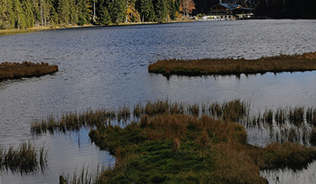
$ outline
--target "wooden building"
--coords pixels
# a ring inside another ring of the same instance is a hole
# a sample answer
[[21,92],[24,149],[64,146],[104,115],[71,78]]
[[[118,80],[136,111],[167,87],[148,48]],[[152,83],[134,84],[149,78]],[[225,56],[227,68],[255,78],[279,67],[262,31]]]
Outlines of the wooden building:
[[208,14],[211,16],[220,18],[221,19],[244,19],[251,18],[253,15],[253,8],[249,8],[243,7],[242,6],[238,4],[226,3],[220,3],[216,5],[212,6]]

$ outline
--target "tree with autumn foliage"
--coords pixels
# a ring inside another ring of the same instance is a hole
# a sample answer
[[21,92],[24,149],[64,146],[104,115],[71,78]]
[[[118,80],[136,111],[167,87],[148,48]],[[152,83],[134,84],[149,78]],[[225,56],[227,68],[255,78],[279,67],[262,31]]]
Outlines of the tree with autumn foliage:
[[193,12],[191,11],[195,9],[195,4],[193,0],[180,0],[180,11],[182,12],[183,16],[184,18],[184,16],[189,17],[189,13],[190,14]]
[[139,12],[135,9],[135,4],[131,2],[128,2],[128,6],[126,11],[127,17],[127,21],[130,22],[139,22],[140,20],[140,16]]

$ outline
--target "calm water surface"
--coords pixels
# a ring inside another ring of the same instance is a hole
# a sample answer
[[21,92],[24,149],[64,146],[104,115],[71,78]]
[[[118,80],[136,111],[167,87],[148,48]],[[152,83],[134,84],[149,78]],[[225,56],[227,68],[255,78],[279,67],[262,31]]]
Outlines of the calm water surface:
[[[144,103],[149,100],[165,99],[187,103],[223,102],[235,99],[247,100],[254,111],[263,111],[267,108],[274,108],[290,106],[316,106],[316,72],[252,75],[247,77],[243,75],[239,78],[233,76],[213,77],[182,77],[172,76],[169,80],[161,75],[147,73],[147,65],[161,59],[176,58],[189,59],[200,58],[243,57],[248,59],[283,54],[299,54],[316,50],[316,21],[308,20],[268,20],[254,21],[243,21],[201,22],[151,25],[57,30],[0,37],[0,62],[21,62],[25,60],[35,62],[45,62],[58,65],[60,71],[56,74],[35,78],[0,82],[0,145],[6,146],[17,145],[24,141],[34,142],[36,146],[44,146],[48,148],[48,163],[49,167],[44,174],[39,172],[33,175],[21,176],[3,172],[0,176],[0,183],[57,183],[59,175],[63,173],[73,173],[85,166],[92,168],[102,165],[110,165],[114,160],[111,156],[91,144],[88,135],[89,130],[82,130],[78,133],[47,135],[32,137],[30,130],[30,124],[36,119],[41,119],[51,115],[60,117],[67,112],[82,112],[89,109],[98,109],[102,108],[117,109],[125,105],[131,107],[137,103]],[[249,143],[263,145],[270,140],[266,137],[249,133]],[[315,181],[315,176],[310,172],[303,172],[304,182]],[[310,170],[316,169],[314,165]]]

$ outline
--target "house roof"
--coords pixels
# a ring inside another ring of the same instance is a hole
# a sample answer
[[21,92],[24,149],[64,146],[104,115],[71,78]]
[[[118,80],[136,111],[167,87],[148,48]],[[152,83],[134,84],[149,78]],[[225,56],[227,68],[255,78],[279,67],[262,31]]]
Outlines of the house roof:
[[226,3],[220,3],[218,4],[224,7],[230,11],[237,9],[248,10],[254,10],[252,8],[248,8],[242,7],[242,6],[238,4]]
[[220,3],[218,4],[224,7],[229,10],[233,10],[239,8],[237,7],[241,7],[242,6],[238,4],[224,3]]

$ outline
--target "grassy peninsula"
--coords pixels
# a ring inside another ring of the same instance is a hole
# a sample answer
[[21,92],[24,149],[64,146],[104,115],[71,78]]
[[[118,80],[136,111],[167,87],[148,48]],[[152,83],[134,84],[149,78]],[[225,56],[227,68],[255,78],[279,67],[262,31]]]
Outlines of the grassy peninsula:
[[148,66],[148,71],[152,73],[159,73],[167,76],[175,74],[176,75],[198,76],[203,75],[230,75],[251,74],[263,74],[267,72],[272,72],[276,73],[285,72],[308,71],[316,70],[316,52],[312,52],[310,53],[305,53],[301,55],[283,55],[268,57],[264,57],[257,59],[252,60],[248,60],[243,58],[239,59],[228,58],[222,59],[208,59],[186,60],[171,59],[169,60],[160,60]]
[[[306,168],[308,164],[316,160],[316,148],[302,145],[297,140],[305,139],[312,144],[314,140],[313,133],[305,133],[302,138],[296,138],[298,134],[287,129],[281,134],[279,139],[263,148],[247,144],[247,134],[245,130],[248,126],[266,129],[273,132],[274,127],[293,127],[296,131],[302,126],[306,127],[310,126],[314,127],[314,119],[316,115],[314,109],[308,108],[306,112],[299,107],[286,110],[280,109],[276,112],[269,110],[254,118],[249,118],[249,104],[238,100],[234,100],[223,104],[215,103],[205,105],[174,103],[166,101],[149,102],[145,105],[135,105],[133,111],[124,106],[117,111],[109,110],[92,110],[82,113],[68,113],[59,119],[52,117],[40,121],[36,121],[30,126],[33,134],[40,134],[71,131],[79,131],[81,127],[91,127],[89,135],[92,141],[102,149],[107,151],[117,159],[115,165],[103,171],[94,183],[222,183],[226,184],[235,183],[239,184],[253,183],[266,184],[266,180],[259,175],[259,170],[290,168],[296,170]],[[272,126],[273,118],[276,124]]]
[[56,65],[50,65],[47,63],[34,63],[25,61],[21,63],[11,63],[7,62],[3,63],[0,64],[0,80],[9,79],[17,79],[25,77],[36,77],[48,74],[51,74],[58,71],[58,66]]

